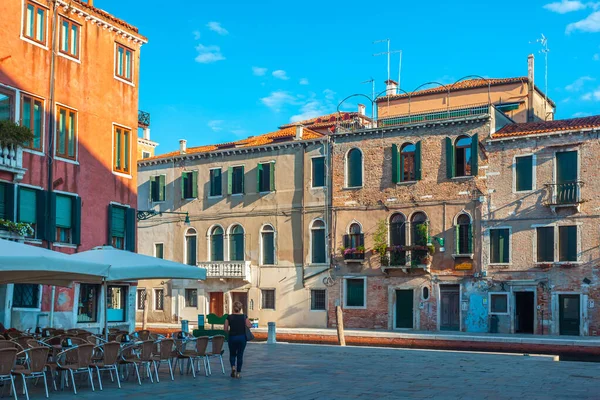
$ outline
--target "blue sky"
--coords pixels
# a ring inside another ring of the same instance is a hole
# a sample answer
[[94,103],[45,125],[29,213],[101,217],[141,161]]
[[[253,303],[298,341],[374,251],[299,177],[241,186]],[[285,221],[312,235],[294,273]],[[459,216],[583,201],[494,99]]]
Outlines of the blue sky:
[[[157,154],[177,149],[179,139],[186,138],[189,146],[229,141],[276,130],[277,126],[295,119],[333,112],[342,99],[353,93],[371,94],[371,85],[360,83],[374,77],[377,92],[383,91],[387,73],[386,58],[372,55],[386,50],[385,43],[373,44],[374,40],[390,38],[392,50],[403,50],[402,88],[409,91],[428,81],[451,83],[465,76],[474,74],[489,77],[525,76],[527,72],[527,54],[536,54],[536,84],[544,90],[544,63],[539,44],[531,44],[544,33],[549,39],[549,95],[557,104],[557,119],[600,113],[600,2],[522,0],[497,2],[439,0],[410,2],[387,1],[369,2],[349,0],[342,2],[308,0],[301,2],[273,1],[181,1],[157,2],[96,0],[95,5],[136,26],[150,40],[141,50],[140,109],[150,112],[152,139],[160,143]],[[392,57],[392,78],[398,77],[398,57]],[[356,109],[355,101],[344,105],[344,109]]]

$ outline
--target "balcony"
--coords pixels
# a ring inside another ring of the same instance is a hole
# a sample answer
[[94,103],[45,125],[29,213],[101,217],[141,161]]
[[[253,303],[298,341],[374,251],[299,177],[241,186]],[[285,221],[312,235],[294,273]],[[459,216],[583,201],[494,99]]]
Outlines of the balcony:
[[15,176],[14,180],[18,181],[22,180],[26,170],[23,166],[23,149],[21,146],[11,145],[6,146],[0,146],[0,170],[7,171],[13,173]]
[[251,261],[215,261],[211,262],[201,262],[197,265],[206,269],[207,279],[242,279],[243,281],[250,282],[251,276]]
[[545,187],[547,188],[545,201],[544,202],[545,205],[551,207],[552,211],[555,212],[557,208],[576,207],[578,212],[581,202],[582,204],[581,193],[581,189],[584,183],[580,181],[574,181],[576,182],[546,184]]
[[347,252],[349,253],[344,252],[343,256],[344,260],[348,263],[356,262],[359,263],[364,262],[365,256],[365,255],[364,251],[356,251],[354,252]]
[[150,114],[147,112],[143,112],[145,111],[138,110],[138,127],[143,128],[148,128],[150,125]]
[[417,270],[421,269],[427,272],[430,270],[431,260],[425,260],[427,255],[429,254],[426,246],[398,246],[400,250],[389,250],[383,258],[382,256],[381,267],[384,273],[387,270],[401,270],[406,273],[412,270]]

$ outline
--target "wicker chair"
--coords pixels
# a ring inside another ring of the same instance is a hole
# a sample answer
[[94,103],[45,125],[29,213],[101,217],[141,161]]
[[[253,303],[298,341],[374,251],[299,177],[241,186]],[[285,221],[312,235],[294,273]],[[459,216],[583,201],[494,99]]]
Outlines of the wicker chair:
[[212,338],[212,347],[211,352],[207,353],[207,362],[209,366],[209,372],[211,371],[210,366],[210,358],[219,358],[221,365],[222,369],[222,373],[225,374],[223,359],[224,349],[223,350],[225,340],[225,336],[221,335],[217,335]]
[[112,371],[114,371],[119,389],[121,386],[118,369],[120,352],[121,348],[120,344],[116,342],[109,342],[96,346],[96,349],[100,350],[102,355],[102,359],[94,360],[90,365],[90,367],[96,370],[99,383],[100,390],[103,390],[101,375],[101,371],[109,371],[111,379],[114,383]]
[[152,362],[155,370],[155,374],[157,382],[160,382],[159,377],[158,370],[161,364],[166,362],[168,364],[172,382],[174,379],[172,362],[173,354],[173,349],[176,342],[172,339],[163,339],[154,343],[158,346],[158,352],[155,352],[152,356]]
[[14,348],[8,348],[0,349],[0,382],[11,381],[11,389],[14,396],[15,400],[17,400],[17,394],[15,389],[14,378],[12,373],[16,362],[17,355],[18,349]]
[[196,363],[200,372],[200,360],[203,361],[206,377],[209,375],[210,367],[207,363],[206,351],[210,337],[205,336],[201,337],[186,340],[178,349],[178,354],[177,358],[180,363],[180,373],[183,373],[183,364],[185,360],[188,360],[188,371],[190,368],[195,379],[196,376]]
[[70,373],[74,394],[77,394],[74,375],[77,373],[88,373],[90,384],[93,391],[95,391],[92,375],[92,371],[90,366],[92,363],[92,357],[94,349],[94,345],[90,344],[83,344],[61,352],[57,356],[58,371],[63,372]]
[[140,330],[135,333],[137,336],[141,341],[145,341],[150,340],[150,338],[151,332],[148,330]]
[[152,358],[152,354],[154,347],[154,341],[145,341],[143,342],[134,344],[123,347],[121,351],[121,359],[120,364],[128,366],[132,365],[135,369],[139,385],[141,385],[141,376],[139,368],[140,366],[145,367],[147,375],[152,383],[154,383],[151,370]]
[[45,347],[33,347],[35,348],[30,348],[19,353],[19,355],[25,355],[27,360],[27,368],[14,370],[12,374],[16,376],[21,376],[23,383],[23,387],[27,400],[29,399],[27,384],[27,379],[37,379],[41,377],[43,378],[44,382],[46,397],[47,399],[49,397],[48,390],[48,385],[46,373],[49,348]]

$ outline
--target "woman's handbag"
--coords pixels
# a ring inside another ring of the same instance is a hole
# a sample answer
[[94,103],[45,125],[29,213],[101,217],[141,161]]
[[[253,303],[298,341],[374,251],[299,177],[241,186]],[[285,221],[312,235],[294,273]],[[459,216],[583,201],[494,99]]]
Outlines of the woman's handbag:
[[[251,341],[255,339],[255,337],[251,331],[246,325],[245,327],[245,331],[246,339],[247,341]],[[247,319],[247,316],[245,316],[245,319]]]

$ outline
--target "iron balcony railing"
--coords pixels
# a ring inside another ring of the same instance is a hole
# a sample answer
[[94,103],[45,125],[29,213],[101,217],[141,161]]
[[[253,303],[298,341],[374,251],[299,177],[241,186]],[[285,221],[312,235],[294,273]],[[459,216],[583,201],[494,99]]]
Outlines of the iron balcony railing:
[[577,205],[582,202],[581,195],[581,189],[584,183],[580,181],[574,181],[574,182],[546,184],[547,192],[546,204],[549,206],[566,206]]
[[150,113],[139,110],[138,113],[138,126],[141,128],[146,128],[150,126]]
[[406,267],[408,262],[407,255],[407,251],[391,250],[386,253],[386,256],[383,261],[384,261],[385,267]]
[[348,253],[344,253],[343,257],[345,261],[364,261],[365,257],[365,255],[364,251],[360,252],[356,251],[358,252]]
[[197,265],[206,269],[207,278],[228,279],[227,278],[241,279],[249,282],[251,275],[251,261],[213,261],[209,262],[201,262]]

